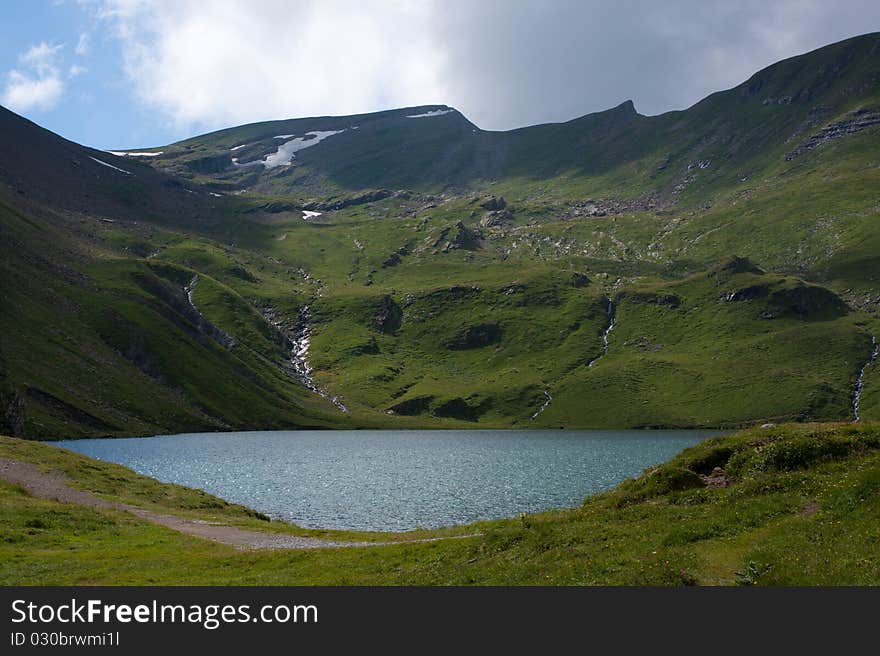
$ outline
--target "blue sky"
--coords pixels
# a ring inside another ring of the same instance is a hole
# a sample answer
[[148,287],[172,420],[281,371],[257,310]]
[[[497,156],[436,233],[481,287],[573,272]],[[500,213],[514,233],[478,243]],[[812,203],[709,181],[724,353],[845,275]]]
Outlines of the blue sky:
[[268,119],[363,112],[414,105],[450,104],[485,129],[505,129],[544,122],[566,120],[632,99],[640,113],[653,114],[689,106],[711,92],[734,86],[768,64],[842,39],[880,29],[880,3],[875,0],[738,0],[361,0],[0,0],[0,103],[73,141],[105,149],[155,146],[227,126]]
[[[146,144],[157,138],[157,143],[173,137],[175,131],[165,119],[133,99],[130,84],[120,65],[123,42],[112,37],[90,9],[76,2],[65,2],[4,0],[2,6],[2,38],[0,42],[0,70],[7,89],[9,72],[18,71],[32,81],[48,76],[58,78],[62,89],[58,100],[47,105],[27,105],[11,108],[53,131],[79,142],[104,148],[132,144]],[[30,49],[39,48],[43,43],[55,51],[40,64],[49,68],[41,73],[38,65],[22,61]],[[0,95],[0,102],[7,105]]]

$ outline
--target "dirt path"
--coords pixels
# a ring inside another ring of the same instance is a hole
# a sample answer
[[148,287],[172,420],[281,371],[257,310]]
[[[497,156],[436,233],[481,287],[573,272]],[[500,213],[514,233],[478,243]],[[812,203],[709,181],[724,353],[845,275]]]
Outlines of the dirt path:
[[[403,543],[393,542],[337,541],[244,529],[223,524],[185,518],[146,510],[121,502],[114,502],[99,498],[90,492],[70,487],[65,476],[57,472],[44,473],[30,463],[0,457],[0,478],[22,487],[34,496],[93,508],[121,510],[151,522],[191,536],[233,546],[239,549],[305,549],[379,546]],[[474,536],[468,535],[451,538],[435,538],[420,540],[412,540],[407,542],[425,542]]]

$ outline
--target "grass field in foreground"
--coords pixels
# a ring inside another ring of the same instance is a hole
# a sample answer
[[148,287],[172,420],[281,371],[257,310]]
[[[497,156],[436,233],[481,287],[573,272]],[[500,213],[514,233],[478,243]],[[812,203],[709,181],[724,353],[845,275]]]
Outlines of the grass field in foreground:
[[[237,584],[422,584],[679,585],[702,584],[840,585],[878,584],[880,575],[880,424],[789,424],[710,439],[604,494],[588,498],[581,507],[396,537],[403,539],[479,532],[474,538],[365,548],[245,552],[181,535],[117,511],[94,510],[35,498],[15,486],[0,482],[0,583],[7,585],[92,584]],[[0,457],[15,458],[64,472],[75,486],[144,507],[272,530],[333,537],[387,539],[387,535],[302,530],[280,522],[265,522],[255,513],[200,492],[148,479],[117,465],[99,462],[52,446],[0,437]],[[706,487],[701,477],[717,467],[723,467],[728,487]]]

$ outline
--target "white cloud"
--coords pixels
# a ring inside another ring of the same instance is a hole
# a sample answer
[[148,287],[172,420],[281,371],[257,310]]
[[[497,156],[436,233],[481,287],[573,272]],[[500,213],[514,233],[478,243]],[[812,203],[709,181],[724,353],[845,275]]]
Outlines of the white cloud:
[[96,14],[111,25],[122,44],[124,70],[141,101],[160,110],[179,126],[213,127],[264,119],[327,114],[343,114],[377,110],[393,106],[444,101],[445,93],[438,77],[444,58],[431,36],[430,3],[399,0],[310,0],[294,3],[283,0],[265,0],[256,5],[248,0],[220,0],[208,3],[198,0],[105,0]]
[[87,72],[88,70],[87,68],[79,65],[74,64],[69,67],[68,72],[68,77],[72,79],[81,75]]
[[89,53],[90,47],[90,36],[88,32],[84,32],[79,35],[77,43],[74,50],[75,54],[79,56],[83,56]]
[[8,72],[2,94],[2,103],[13,111],[22,112],[33,110],[49,110],[55,107],[62,96],[64,85],[58,66],[58,56],[62,45],[52,45],[42,42],[30,48],[18,58],[20,67]]
[[651,114],[687,107],[711,92],[735,85],[771,63],[850,36],[877,29],[880,24],[880,4],[875,0],[739,0],[552,0],[242,0],[78,0],[96,16],[99,28],[111,28],[121,47],[120,64],[140,103],[173,122],[177,134],[260,120],[328,114],[345,114],[416,105],[446,104],[454,106],[485,129],[503,129],[549,121],[559,121],[612,107],[631,97],[640,112]]

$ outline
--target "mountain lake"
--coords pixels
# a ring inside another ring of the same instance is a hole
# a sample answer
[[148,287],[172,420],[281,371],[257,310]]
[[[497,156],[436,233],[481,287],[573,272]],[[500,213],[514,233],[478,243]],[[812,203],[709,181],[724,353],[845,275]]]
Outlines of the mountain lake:
[[706,430],[385,430],[327,431],[304,430],[189,434],[117,439],[88,439],[54,442],[57,446],[122,465],[159,480],[199,488],[231,502],[241,503],[270,516],[306,527],[378,531],[399,531],[446,526],[579,505],[586,496],[608,489],[718,432]]

